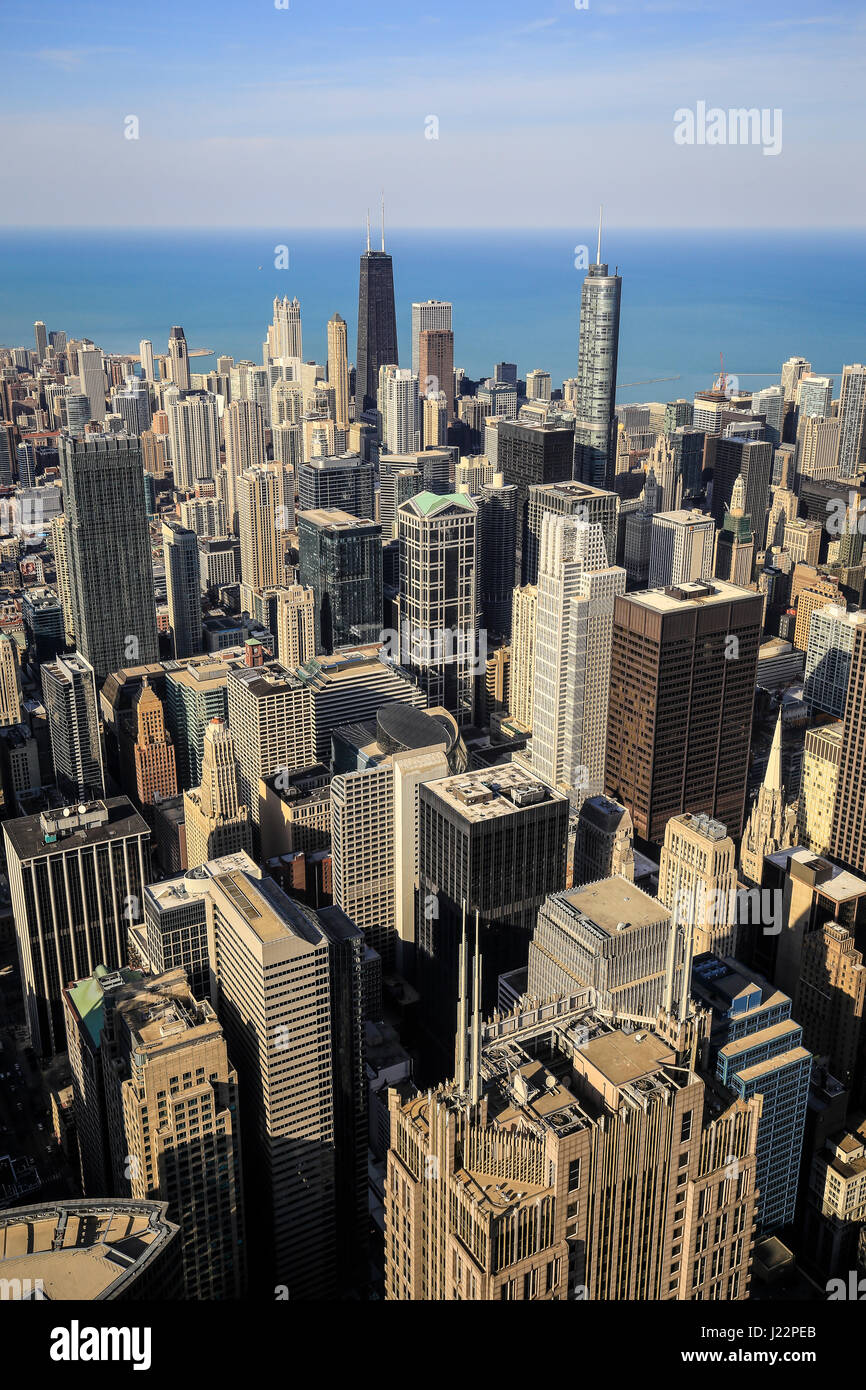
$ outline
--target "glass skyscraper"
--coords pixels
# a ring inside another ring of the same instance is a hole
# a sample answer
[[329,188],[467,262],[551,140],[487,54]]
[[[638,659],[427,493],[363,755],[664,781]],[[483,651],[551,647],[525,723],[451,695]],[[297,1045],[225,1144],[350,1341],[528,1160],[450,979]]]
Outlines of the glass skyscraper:
[[600,233],[597,262],[589,267],[582,285],[577,376],[575,395],[575,442],[574,477],[599,488],[610,486],[614,467],[614,417],[622,279],[617,275],[608,275],[608,264],[601,262]]
[[130,436],[90,434],[85,437],[60,436],[60,466],[65,506],[70,588],[74,627],[79,651],[92,667],[99,686],[110,673],[125,666],[149,664],[159,660],[152,562],[139,439]]

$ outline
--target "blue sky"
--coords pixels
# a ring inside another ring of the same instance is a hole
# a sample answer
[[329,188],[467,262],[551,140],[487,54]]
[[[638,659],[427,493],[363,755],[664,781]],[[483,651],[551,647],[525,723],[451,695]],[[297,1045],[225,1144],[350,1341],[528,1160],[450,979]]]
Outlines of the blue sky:
[[[866,123],[866,11],[855,3],[711,3],[705,0],[589,0],[586,10],[567,0],[414,3],[290,0],[286,10],[267,0],[123,4],[4,0],[4,195],[0,220],[6,225],[355,226],[384,186],[391,224],[406,226],[566,226],[585,219],[587,209],[603,202],[611,226],[866,226],[863,134]],[[755,146],[679,147],[673,139],[675,109],[711,106],[781,108],[784,140],[778,158]],[[137,117],[139,139],[124,139],[125,117]],[[439,139],[424,138],[433,116]]]

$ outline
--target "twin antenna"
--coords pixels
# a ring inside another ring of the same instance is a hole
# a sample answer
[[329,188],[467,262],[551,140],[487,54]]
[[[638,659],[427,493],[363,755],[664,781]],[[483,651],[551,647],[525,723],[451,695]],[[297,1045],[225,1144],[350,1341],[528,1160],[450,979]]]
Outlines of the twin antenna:
[[468,1013],[469,1003],[467,993],[467,937],[466,928],[467,906],[464,899],[462,909],[462,931],[459,960],[457,1031],[455,1043],[455,1067],[457,1083],[461,1096],[468,1095],[471,1104],[478,1104],[481,1093],[481,959],[479,939],[480,926],[478,908],[475,914],[475,943],[473,957],[473,993],[471,1031],[469,1026]]
[[[385,251],[385,207],[384,192],[382,192],[381,199],[381,249],[384,254]],[[369,254],[371,250],[370,213],[368,208],[366,219],[366,249]]]

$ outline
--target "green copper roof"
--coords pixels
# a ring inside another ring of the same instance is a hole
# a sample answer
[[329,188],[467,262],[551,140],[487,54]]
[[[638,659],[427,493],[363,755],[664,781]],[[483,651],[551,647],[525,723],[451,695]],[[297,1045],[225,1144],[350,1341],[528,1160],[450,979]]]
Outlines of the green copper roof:
[[[111,973],[102,963],[95,967],[93,975],[74,984],[69,991],[69,997],[91,1039],[96,1046],[100,1045],[104,1019],[104,993],[100,979]],[[119,972],[125,984],[144,979],[142,972],[123,966]]]
[[77,983],[69,991],[71,1001],[88,1032],[93,1043],[98,1046],[100,1042],[104,1018],[104,997],[102,987],[96,974]]
[[409,499],[423,515],[428,515],[438,507],[445,504],[455,505],[466,510],[475,511],[475,506],[468,494],[450,494],[442,495],[429,492],[422,492]]

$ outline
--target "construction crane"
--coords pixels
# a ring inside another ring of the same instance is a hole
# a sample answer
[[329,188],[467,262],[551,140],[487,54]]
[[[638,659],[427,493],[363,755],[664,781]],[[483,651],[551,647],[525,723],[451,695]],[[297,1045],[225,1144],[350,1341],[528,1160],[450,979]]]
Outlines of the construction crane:
[[673,381],[682,379],[680,375],[674,376],[660,377],[624,383],[617,384],[617,391],[628,388],[661,382]]

